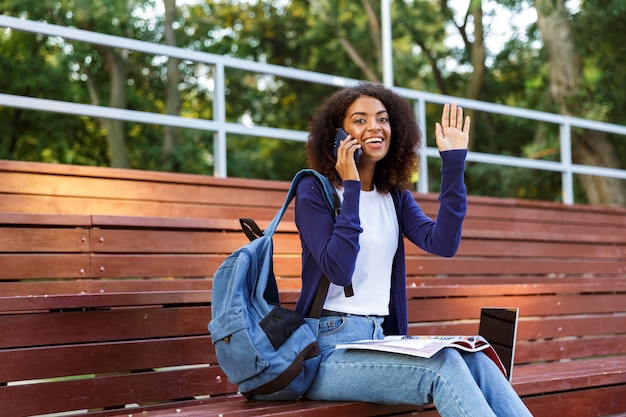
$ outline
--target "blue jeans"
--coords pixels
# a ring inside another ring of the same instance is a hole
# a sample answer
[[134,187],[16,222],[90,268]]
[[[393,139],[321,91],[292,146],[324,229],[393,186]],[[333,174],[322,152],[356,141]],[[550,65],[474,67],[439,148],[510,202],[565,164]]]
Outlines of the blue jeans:
[[383,318],[350,315],[321,317],[319,337],[322,359],[316,378],[304,397],[312,399],[334,401],[363,401],[386,404],[402,404],[423,405],[433,402],[442,417],[477,417],[532,416],[504,376],[488,357],[482,353],[468,353],[449,348],[444,349],[429,359],[397,354],[360,350],[334,349],[335,344],[367,339],[380,339],[384,336],[381,326]]

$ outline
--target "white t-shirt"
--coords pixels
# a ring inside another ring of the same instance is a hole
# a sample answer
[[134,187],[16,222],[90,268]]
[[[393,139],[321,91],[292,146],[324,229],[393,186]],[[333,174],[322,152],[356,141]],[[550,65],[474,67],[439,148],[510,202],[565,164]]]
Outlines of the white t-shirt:
[[[399,228],[393,199],[389,193],[382,194],[375,191],[361,191],[359,211],[361,226],[363,230],[359,237],[360,250],[357,256],[355,268],[352,279],[354,296],[345,298],[343,287],[331,284],[324,306],[328,310],[363,315],[374,315],[385,316],[389,314],[389,307],[391,283],[391,275],[393,260],[398,244]],[[343,189],[337,189],[339,196],[343,200]]]

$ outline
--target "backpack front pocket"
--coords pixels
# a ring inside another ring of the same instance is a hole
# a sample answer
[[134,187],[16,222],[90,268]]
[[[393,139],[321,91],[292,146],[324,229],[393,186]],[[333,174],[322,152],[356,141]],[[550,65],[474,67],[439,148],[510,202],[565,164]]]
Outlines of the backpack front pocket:
[[[268,363],[252,342],[246,313],[243,308],[232,308],[210,322],[208,327],[210,332],[220,366],[231,382],[238,384],[257,375],[268,367]],[[249,358],[242,361],[241,358]]]

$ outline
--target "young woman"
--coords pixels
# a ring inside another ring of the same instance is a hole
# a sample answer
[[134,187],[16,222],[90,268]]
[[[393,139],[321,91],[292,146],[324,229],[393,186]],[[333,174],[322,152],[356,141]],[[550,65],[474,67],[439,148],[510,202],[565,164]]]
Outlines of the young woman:
[[[407,314],[404,236],[424,250],[441,256],[452,257],[458,248],[466,209],[466,190],[463,177],[471,122],[455,104],[444,106],[441,123],[436,123],[436,142],[442,158],[442,175],[439,211],[436,222],[426,216],[417,204],[408,188],[417,166],[420,132],[411,107],[405,99],[379,84],[363,83],[335,93],[320,106],[312,118],[306,152],[309,164],[333,182],[342,201],[341,213],[335,216],[326,202],[322,188],[313,177],[305,178],[298,186],[295,213],[303,250],[302,293],[295,308],[303,315],[308,315],[319,282],[325,274],[331,283],[320,321],[319,337],[322,359],[315,381],[305,396],[312,399],[331,400],[356,400],[380,403],[420,405],[433,402],[442,416],[530,416],[529,412],[500,371],[484,353],[465,353],[448,347],[429,359],[396,354],[334,348],[335,344],[367,339],[378,339],[391,334],[407,334]],[[349,135],[339,146],[336,159],[333,153],[333,139],[338,128],[343,128]],[[356,164],[353,154],[359,148],[363,156]],[[343,290],[350,284],[353,290],[353,296]]]

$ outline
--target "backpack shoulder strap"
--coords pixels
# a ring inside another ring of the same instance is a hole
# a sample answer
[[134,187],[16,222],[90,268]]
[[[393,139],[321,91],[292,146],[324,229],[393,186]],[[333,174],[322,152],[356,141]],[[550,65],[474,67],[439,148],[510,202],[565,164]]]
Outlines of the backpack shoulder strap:
[[296,173],[292,180],[291,187],[293,190],[293,195],[295,196],[296,189],[299,182],[304,176],[312,176],[316,177],[322,186],[327,200],[335,215],[339,214],[341,210],[341,203],[334,187],[328,178],[313,169],[302,169]]
[[273,235],[287,208],[295,196],[298,184],[303,177],[308,176],[313,176],[317,178],[323,187],[327,200],[336,216],[340,211],[340,201],[334,188],[328,179],[318,172],[312,169],[302,169],[296,173],[291,182],[289,190],[283,205],[272,221],[265,230],[263,234],[267,236]]
[[[273,236],[274,233],[287,208],[295,196],[298,184],[303,177],[308,176],[312,176],[316,177],[322,186],[327,200],[336,217],[341,211],[341,202],[337,193],[333,186],[327,177],[312,169],[302,169],[296,173],[291,182],[289,190],[283,205],[265,231],[261,230],[252,219],[245,218],[240,220],[241,225],[246,235],[251,241],[261,236]],[[309,317],[319,318],[323,304],[327,294],[330,282],[324,274],[317,290],[314,302],[310,312]],[[354,295],[351,284],[343,289],[347,297]]]

